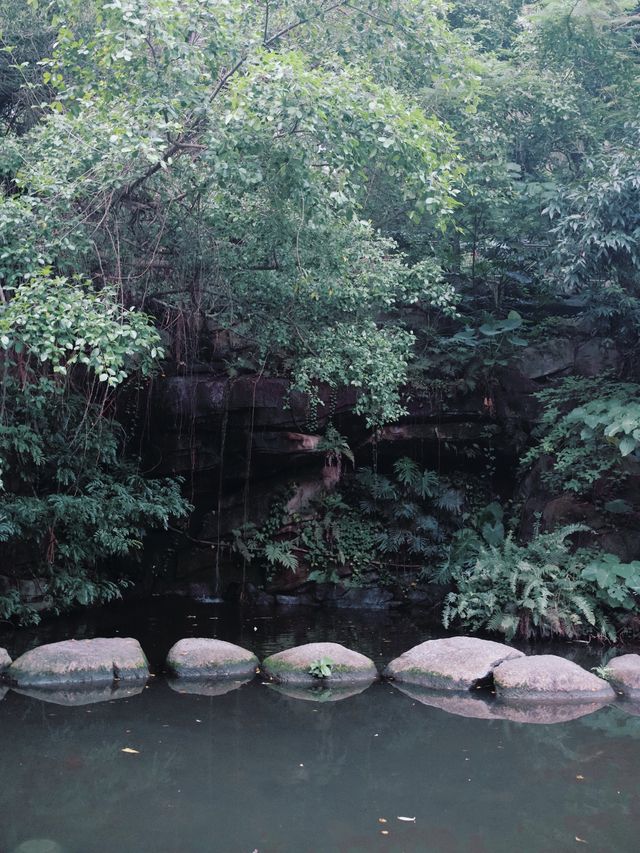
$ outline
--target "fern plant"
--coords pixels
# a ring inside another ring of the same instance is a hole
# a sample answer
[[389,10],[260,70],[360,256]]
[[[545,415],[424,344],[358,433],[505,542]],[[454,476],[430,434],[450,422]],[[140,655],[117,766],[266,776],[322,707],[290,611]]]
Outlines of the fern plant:
[[474,559],[458,564],[451,573],[456,589],[446,597],[442,623],[448,628],[455,623],[472,630],[488,630],[504,634],[507,639],[519,638],[554,637],[574,638],[593,635],[614,641],[616,634],[613,624],[594,593],[594,585],[584,576],[585,552],[572,550],[569,540],[572,535],[587,530],[583,525],[566,525],[550,533],[537,533],[530,542],[521,545],[509,533],[499,545],[481,544]]
[[382,560],[393,559],[396,565],[420,569],[442,555],[445,541],[462,509],[462,495],[434,472],[422,469],[411,459],[404,457],[394,462],[392,479],[368,469],[361,469],[358,473],[358,483],[363,494],[358,505],[365,516],[376,520],[378,527],[374,540],[374,545]]

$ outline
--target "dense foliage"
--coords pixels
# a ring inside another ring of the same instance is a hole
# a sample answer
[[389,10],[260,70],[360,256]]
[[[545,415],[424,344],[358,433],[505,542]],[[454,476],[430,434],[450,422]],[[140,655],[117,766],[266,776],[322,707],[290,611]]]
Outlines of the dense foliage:
[[[639,16],[626,0],[476,0],[303,0],[29,0],[6,0],[0,15],[0,364],[3,380],[0,416],[0,549],[10,562],[42,580],[56,607],[113,596],[124,579],[108,562],[139,547],[146,530],[188,513],[177,482],[143,478],[126,423],[118,423],[118,401],[159,369],[181,372],[197,361],[236,376],[283,377],[318,410],[333,391],[352,389],[355,413],[376,442],[387,425],[403,418],[416,396],[436,401],[443,412],[454,395],[477,394],[486,431],[461,454],[485,468],[482,500],[473,498],[473,477],[448,479],[437,465],[401,458],[392,468],[349,474],[297,520],[276,507],[266,525],[237,531],[236,550],[273,568],[305,566],[326,581],[376,565],[379,576],[429,578],[445,560],[452,590],[444,618],[512,633],[615,635],[615,594],[603,604],[601,583],[566,528],[522,541],[517,502],[508,510],[513,533],[477,546],[473,564],[456,549],[485,525],[505,526],[481,514],[494,495],[496,434],[520,456],[521,471],[542,481],[550,496],[578,494],[614,517],[636,512],[619,484],[633,482],[640,460],[640,293]],[[498,424],[496,390],[553,336],[614,341],[621,356],[607,376],[597,370],[537,389],[538,429],[532,438],[509,411]],[[336,465],[352,452],[331,426],[317,450]],[[0,589],[0,616],[21,612],[19,584]],[[631,611],[637,590],[629,584],[621,610]],[[557,556],[547,565],[541,557],[546,547]]]

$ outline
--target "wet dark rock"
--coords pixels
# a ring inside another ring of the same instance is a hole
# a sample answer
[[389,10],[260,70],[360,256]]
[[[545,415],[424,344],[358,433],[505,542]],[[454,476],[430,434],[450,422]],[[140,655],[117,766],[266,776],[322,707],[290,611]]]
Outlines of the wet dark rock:
[[391,662],[384,671],[384,675],[397,681],[415,684],[435,690],[453,690],[462,691],[470,689],[479,683],[488,680],[496,667],[506,660],[524,657],[523,653],[503,644],[471,637],[454,637],[427,641],[412,648]]
[[277,605],[282,607],[303,606],[319,606],[319,602],[310,593],[301,593],[296,595],[287,595],[281,594],[275,596],[275,601]]
[[258,659],[253,652],[226,641],[208,638],[186,638],[177,642],[169,651],[166,661],[167,670],[177,678],[210,679],[230,678],[241,679],[254,675],[259,664]]
[[495,668],[493,675],[496,692],[499,697],[507,700],[530,701],[560,701],[564,702],[583,701],[611,700],[616,697],[612,688],[607,682],[569,660],[553,655],[535,655],[514,660],[506,660]]
[[316,596],[323,604],[340,608],[386,610],[391,606],[394,598],[393,594],[390,590],[379,587],[350,587],[339,584],[318,584],[316,588]]
[[9,668],[12,662],[11,658],[8,653],[6,649],[0,647],[0,676]]
[[614,687],[618,691],[622,693],[627,697],[634,700],[640,700],[640,655],[636,654],[626,654],[614,658],[610,660],[606,667],[607,673],[607,679]]
[[124,683],[116,682],[112,684],[105,684],[98,687],[80,685],[62,690],[51,688],[32,688],[28,689],[16,688],[14,692],[41,701],[63,706],[72,707],[89,705],[133,697],[142,693],[145,688],[145,682],[141,680],[137,683]]
[[27,652],[12,663],[7,673],[10,682],[21,687],[87,683],[96,684],[139,679],[146,680],[149,676],[148,662],[137,640],[130,638],[98,638],[86,640],[70,640],[44,645]]
[[[280,652],[270,656],[263,661],[262,670],[267,676],[279,683],[299,685],[329,687],[335,685],[346,685],[372,681],[379,675],[373,661],[361,654],[336,643],[310,643]],[[308,671],[314,663],[323,660],[330,662],[331,674],[324,678],[317,678]]]

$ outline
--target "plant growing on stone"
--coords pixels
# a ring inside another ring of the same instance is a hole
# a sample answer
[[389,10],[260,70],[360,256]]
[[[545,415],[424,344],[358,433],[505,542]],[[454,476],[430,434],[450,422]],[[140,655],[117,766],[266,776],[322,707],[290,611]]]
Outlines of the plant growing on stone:
[[332,672],[333,663],[331,659],[323,657],[311,663],[308,670],[309,674],[316,678],[321,679],[327,678],[331,676]]

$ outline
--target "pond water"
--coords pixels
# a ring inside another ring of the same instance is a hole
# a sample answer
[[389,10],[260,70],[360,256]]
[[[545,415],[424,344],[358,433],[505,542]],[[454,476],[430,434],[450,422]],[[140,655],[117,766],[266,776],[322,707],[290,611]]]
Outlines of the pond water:
[[[465,717],[423,703],[384,682],[339,701],[308,701],[288,695],[258,679],[218,696],[178,692],[159,674],[136,695],[117,691],[113,700],[69,707],[9,690],[0,703],[0,852],[7,853],[311,853],[347,851],[435,851],[439,853],[496,853],[516,851],[637,851],[640,845],[640,719],[633,707],[609,707],[571,721],[543,724]],[[140,640],[157,672],[171,643],[183,636],[215,636],[252,647],[259,656],[310,640],[334,640],[369,654],[380,665],[431,634],[419,618],[411,615],[314,611],[244,614],[232,608],[177,599],[156,599],[146,603],[128,603],[46,624],[38,630],[0,634],[0,641],[14,656],[31,646],[71,636],[134,635]],[[583,647],[564,647],[566,653],[588,666],[600,661],[597,653]],[[29,844],[32,839],[49,839],[49,846]]]

